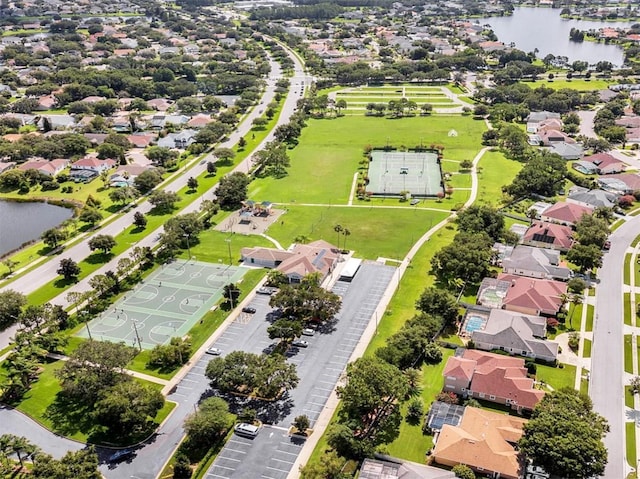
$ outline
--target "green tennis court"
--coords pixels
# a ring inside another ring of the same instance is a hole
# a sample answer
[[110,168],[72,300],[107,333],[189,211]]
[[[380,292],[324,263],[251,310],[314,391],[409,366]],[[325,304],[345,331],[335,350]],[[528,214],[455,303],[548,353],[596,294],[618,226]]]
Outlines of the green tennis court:
[[[171,337],[181,337],[187,334],[194,324],[202,318],[208,310],[221,299],[224,286],[241,280],[248,268],[192,261],[176,261],[156,271],[124,296],[109,309],[88,324],[93,339],[117,342],[123,341],[128,344],[151,350],[155,345],[168,343]],[[77,333],[82,337],[88,337],[89,333],[84,329]]]

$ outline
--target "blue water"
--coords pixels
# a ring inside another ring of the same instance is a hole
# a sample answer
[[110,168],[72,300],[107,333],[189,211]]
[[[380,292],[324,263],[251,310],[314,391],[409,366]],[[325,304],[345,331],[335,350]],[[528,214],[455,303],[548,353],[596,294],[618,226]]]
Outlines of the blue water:
[[484,318],[477,316],[472,316],[468,318],[466,323],[465,330],[470,333],[474,332],[482,329],[485,323],[485,322]]

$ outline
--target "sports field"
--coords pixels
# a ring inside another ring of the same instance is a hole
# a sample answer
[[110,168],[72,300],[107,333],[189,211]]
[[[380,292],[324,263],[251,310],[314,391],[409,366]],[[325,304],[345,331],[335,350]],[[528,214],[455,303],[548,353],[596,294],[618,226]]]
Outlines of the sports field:
[[88,339],[89,334],[95,339],[117,342],[123,341],[127,344],[145,349],[150,349],[159,344],[165,344],[173,337],[184,337],[195,323],[202,318],[207,311],[222,298],[223,289],[226,284],[238,282],[246,272],[246,268],[193,261],[180,260],[167,265],[156,271],[124,296],[109,309],[90,322],[87,329],[82,329],[79,335]]
[[376,196],[400,196],[402,191],[409,191],[413,197],[421,197],[436,196],[438,192],[445,193],[442,184],[442,176],[437,154],[433,152],[414,152],[373,150],[371,154],[371,161],[369,165],[368,174],[370,181],[368,188]]

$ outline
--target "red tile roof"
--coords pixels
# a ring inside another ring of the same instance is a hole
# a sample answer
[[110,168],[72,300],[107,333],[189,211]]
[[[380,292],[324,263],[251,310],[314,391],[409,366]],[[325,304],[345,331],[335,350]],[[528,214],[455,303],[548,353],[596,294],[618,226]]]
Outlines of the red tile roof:
[[550,218],[561,222],[570,223],[576,223],[584,214],[592,214],[593,208],[566,202],[558,202],[543,212],[541,216]]
[[[546,222],[537,222],[528,228],[523,237],[523,242],[538,242],[545,243],[558,248],[566,249],[569,250],[573,242],[572,237],[573,232],[570,227]],[[551,239],[554,241],[549,242]]]
[[567,284],[559,281],[531,278],[520,276],[505,274],[500,274],[497,280],[511,282],[511,286],[507,291],[506,295],[503,300],[503,306],[507,309],[511,306],[517,308],[523,308],[550,315],[555,315],[560,309],[563,303],[562,296],[567,293]]

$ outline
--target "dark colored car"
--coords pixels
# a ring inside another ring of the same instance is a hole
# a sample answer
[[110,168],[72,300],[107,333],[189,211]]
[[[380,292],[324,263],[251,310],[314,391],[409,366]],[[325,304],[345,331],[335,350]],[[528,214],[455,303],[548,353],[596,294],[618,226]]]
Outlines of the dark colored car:
[[256,313],[256,309],[252,307],[244,307],[243,309],[242,307],[242,312],[252,314]]

